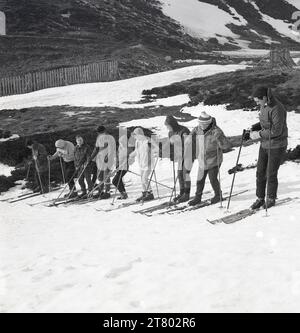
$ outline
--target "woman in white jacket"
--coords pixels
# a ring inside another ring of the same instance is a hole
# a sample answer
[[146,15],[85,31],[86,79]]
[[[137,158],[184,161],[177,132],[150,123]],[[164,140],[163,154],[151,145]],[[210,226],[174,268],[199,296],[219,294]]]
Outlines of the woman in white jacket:
[[137,199],[137,202],[154,200],[154,197],[151,186],[151,181],[149,184],[149,177],[153,169],[153,163],[155,152],[158,148],[157,144],[144,135],[144,132],[142,128],[136,128],[133,133],[133,136],[136,141],[135,144],[135,151],[131,155],[131,157],[136,157],[140,168],[141,179],[142,189],[142,196]]

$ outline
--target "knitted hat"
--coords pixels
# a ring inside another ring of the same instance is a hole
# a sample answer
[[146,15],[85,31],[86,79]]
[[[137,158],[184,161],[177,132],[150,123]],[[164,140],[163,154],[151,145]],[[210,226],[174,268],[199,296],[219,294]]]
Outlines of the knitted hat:
[[55,147],[59,149],[63,149],[65,146],[65,141],[63,140],[58,140],[57,142],[56,140]]
[[97,132],[100,134],[105,132],[106,130],[107,129],[103,126],[99,126],[97,129]]
[[204,126],[209,126],[212,122],[213,118],[204,111],[203,111],[198,119],[199,123],[200,124]]
[[136,135],[144,136],[144,132],[142,128],[137,128],[132,132]]
[[269,91],[268,87],[264,86],[256,86],[253,91],[252,96],[253,98],[257,98],[262,100],[263,98],[268,96],[268,89]]

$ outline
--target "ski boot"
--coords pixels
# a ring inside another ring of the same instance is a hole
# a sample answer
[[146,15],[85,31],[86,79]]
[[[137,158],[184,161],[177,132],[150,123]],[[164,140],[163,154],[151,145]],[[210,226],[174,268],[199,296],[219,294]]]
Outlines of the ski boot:
[[87,195],[88,196],[86,191],[83,191],[79,196],[78,194],[78,198],[81,199],[87,199]]
[[216,195],[210,200],[212,201],[210,201],[212,205],[222,202],[220,201],[223,200],[220,196],[221,195]]
[[142,201],[144,202],[148,202],[154,200],[154,196],[152,192],[149,191],[148,193],[147,191]]
[[261,198],[258,198],[252,205],[250,208],[253,210],[257,210],[264,206],[265,204],[265,199]]
[[77,192],[73,191],[74,192],[70,192],[64,196],[64,198],[69,199],[74,199],[78,197],[78,196]]
[[176,196],[173,200],[174,203],[177,203],[180,198],[185,194],[184,191],[180,191],[180,194]]
[[185,193],[175,202],[179,204],[182,203],[188,202],[190,200],[190,196],[189,193]]
[[116,199],[119,200],[124,200],[128,199],[128,196],[126,192],[122,192],[121,195]]
[[264,209],[268,209],[274,207],[276,204],[276,200],[271,198],[268,198],[264,204],[263,207]]
[[199,196],[195,196],[195,198],[193,200],[189,201],[188,205],[191,206],[195,206],[201,204],[202,200],[202,197],[198,195]]
[[106,200],[111,198],[111,196],[109,192],[102,192],[100,195],[99,199],[102,200]]
[[146,194],[146,192],[142,192],[142,196],[136,199],[136,201],[137,203],[142,202]]

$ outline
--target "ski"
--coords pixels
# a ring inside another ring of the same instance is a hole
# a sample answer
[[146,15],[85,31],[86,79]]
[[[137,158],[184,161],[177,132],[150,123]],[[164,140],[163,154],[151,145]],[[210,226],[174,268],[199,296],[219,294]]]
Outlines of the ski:
[[[214,220],[206,220],[210,223],[214,225],[222,223],[228,224],[232,224],[242,220],[255,214],[260,211],[262,211],[260,209],[254,210],[250,208],[242,210],[230,215]],[[285,204],[294,200],[298,198],[286,198],[284,199],[278,200],[275,206],[273,207],[276,207]]]
[[[178,207],[162,212],[161,212],[157,215],[161,215],[170,214],[170,215],[183,213],[193,211],[209,206],[213,205],[212,204],[210,199],[206,199],[208,200],[203,201],[199,204],[195,206],[192,206],[186,205]],[[242,194],[246,193],[249,190],[246,190],[239,192],[232,195],[232,197],[235,197]],[[225,201],[229,199],[229,196],[227,196],[223,198],[223,201]],[[151,217],[153,215],[148,214],[147,216]]]
[[[119,205],[116,207],[111,208],[107,209],[97,209],[96,207],[96,211],[106,212],[110,212],[121,209],[136,205],[142,205],[143,203],[141,202],[132,201],[132,202],[123,203]],[[168,196],[163,197],[157,198],[151,201],[152,202],[159,200],[168,198]],[[151,202],[144,202],[145,203],[143,204],[150,203]]]
[[26,193],[19,195],[15,197],[12,197],[0,200],[0,202],[8,202],[8,201],[20,199],[29,195],[33,194],[33,192],[26,192]]
[[150,207],[150,208],[143,209],[141,210],[133,211],[133,213],[138,214],[142,214],[153,213],[153,212],[167,208],[176,206],[176,203],[168,201],[163,203],[162,203],[158,205]]

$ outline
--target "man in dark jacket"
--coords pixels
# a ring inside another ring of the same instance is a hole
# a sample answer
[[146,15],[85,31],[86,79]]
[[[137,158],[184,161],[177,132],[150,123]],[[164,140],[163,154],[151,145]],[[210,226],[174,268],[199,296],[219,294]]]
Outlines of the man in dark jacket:
[[46,193],[49,191],[48,186],[48,181],[47,177],[48,173],[48,162],[47,157],[48,155],[45,146],[35,141],[30,140],[27,142],[27,146],[32,152],[32,162],[34,165],[34,172],[35,170],[34,177],[34,185],[33,192],[38,193],[36,192]]
[[86,197],[87,193],[85,181],[87,182],[89,193],[93,188],[93,184],[91,178],[91,167],[89,163],[89,161],[91,154],[91,150],[89,146],[85,143],[83,138],[79,135],[77,137],[76,135],[76,140],[77,146],[75,147],[74,156],[74,162],[77,173],[77,176],[80,176],[78,180],[82,192],[80,196],[81,198]]
[[191,188],[190,171],[185,168],[184,159],[184,142],[186,138],[190,133],[189,129],[183,126],[178,124],[177,120],[172,116],[167,116],[166,121],[165,119],[165,124],[169,132],[169,139],[171,147],[170,148],[170,157],[172,162],[178,162],[178,179],[180,187],[180,192],[178,196],[173,201],[177,203],[181,203],[189,201]]
[[271,89],[263,86],[259,86],[254,89],[253,97],[254,99],[260,107],[260,122],[252,126],[250,133],[250,138],[253,140],[260,140],[261,144],[259,154],[257,169],[257,201],[250,207],[253,209],[258,209],[262,207],[269,208],[276,204],[278,185],[278,171],[283,160],[284,155],[287,149],[288,141],[287,113],[284,107],[273,95]]

